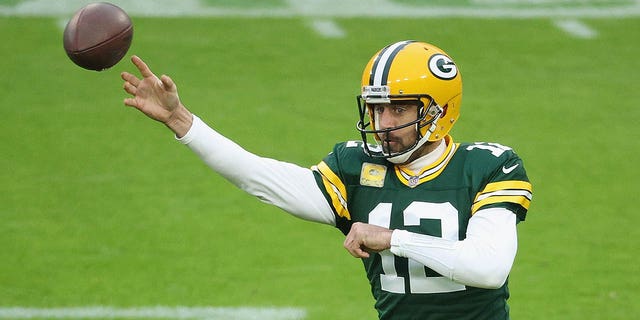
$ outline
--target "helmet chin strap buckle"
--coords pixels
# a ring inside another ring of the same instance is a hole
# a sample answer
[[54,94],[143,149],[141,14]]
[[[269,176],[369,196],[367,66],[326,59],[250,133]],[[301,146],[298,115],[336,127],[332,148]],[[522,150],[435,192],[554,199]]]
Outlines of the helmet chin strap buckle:
[[435,103],[430,106],[429,107],[427,111],[428,116],[434,117],[443,113],[444,109]]
[[385,85],[383,86],[362,86],[362,97],[366,104],[373,104],[390,103],[391,101],[389,94],[390,94],[390,87]]

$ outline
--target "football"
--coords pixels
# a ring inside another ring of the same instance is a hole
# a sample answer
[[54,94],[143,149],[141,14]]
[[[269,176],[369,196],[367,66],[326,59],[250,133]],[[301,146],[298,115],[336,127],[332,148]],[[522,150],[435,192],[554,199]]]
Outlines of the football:
[[131,44],[133,37],[133,24],[127,13],[116,5],[104,2],[88,4],[76,12],[66,25],[63,37],[63,44],[67,55],[76,65],[89,70],[101,71],[111,67],[120,61],[126,54]]

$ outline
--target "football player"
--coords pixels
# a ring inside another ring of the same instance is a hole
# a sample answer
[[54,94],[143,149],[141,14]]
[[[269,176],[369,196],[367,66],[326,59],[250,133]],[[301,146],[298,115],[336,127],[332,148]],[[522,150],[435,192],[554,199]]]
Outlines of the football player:
[[346,235],[344,246],[352,256],[362,259],[380,319],[509,319],[507,279],[517,251],[517,223],[524,220],[532,197],[532,189],[521,160],[511,148],[495,143],[456,143],[448,133],[460,115],[462,84],[460,71],[449,55],[434,45],[416,41],[401,41],[387,46],[373,56],[364,69],[358,102],[359,118],[357,126],[363,140],[338,143],[324,159],[311,168],[261,157],[248,152],[207,125],[184,106],[178,97],[176,85],[167,75],[157,77],[139,57],[132,57],[132,61],[141,74],[141,79],[127,72],[122,73],[125,91],[131,95],[124,103],[163,123],[175,133],[178,140],[195,152],[207,165],[243,190],[300,218],[334,226]]

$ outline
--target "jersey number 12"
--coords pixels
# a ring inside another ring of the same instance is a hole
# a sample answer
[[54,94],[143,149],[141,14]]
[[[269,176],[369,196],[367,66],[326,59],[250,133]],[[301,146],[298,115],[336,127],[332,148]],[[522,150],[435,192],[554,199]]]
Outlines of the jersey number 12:
[[[382,290],[397,293],[439,293],[459,291],[465,290],[465,286],[442,276],[428,277],[425,271],[425,265],[408,258],[409,291],[405,287],[405,278],[397,275],[395,259],[407,259],[394,256],[388,249],[379,253],[381,257],[383,272],[380,276]],[[404,226],[420,226],[420,219],[433,219],[441,221],[442,239],[459,241],[458,213],[456,208],[449,203],[412,202],[403,212]],[[369,214],[369,223],[386,228],[390,227],[392,203],[379,203]]]

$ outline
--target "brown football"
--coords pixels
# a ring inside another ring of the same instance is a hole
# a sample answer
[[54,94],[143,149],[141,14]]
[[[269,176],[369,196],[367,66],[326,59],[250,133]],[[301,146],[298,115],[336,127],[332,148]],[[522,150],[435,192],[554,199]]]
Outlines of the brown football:
[[63,37],[64,48],[69,58],[79,66],[86,69],[100,71],[111,67],[120,61],[126,54],[131,44],[133,37],[133,24],[126,12],[117,6],[104,2],[90,4],[77,11],[66,25]]

